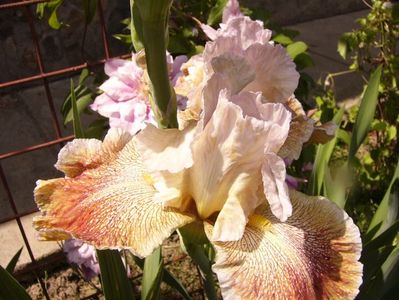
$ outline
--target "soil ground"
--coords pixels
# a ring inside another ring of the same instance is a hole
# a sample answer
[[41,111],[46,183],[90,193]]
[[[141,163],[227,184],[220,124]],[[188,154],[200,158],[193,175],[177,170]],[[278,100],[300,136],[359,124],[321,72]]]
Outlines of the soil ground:
[[[64,254],[63,259],[57,263],[57,267],[45,273],[43,280],[46,284],[47,290],[51,300],[104,299],[101,289],[100,277],[96,277],[90,281],[86,281],[80,274],[79,270],[67,263]],[[163,253],[164,263],[166,267],[175,277],[179,279],[192,297],[193,300],[200,300],[205,299],[203,292],[202,282],[196,267],[188,256],[181,249],[177,234],[173,234],[163,245]],[[34,277],[26,277],[22,279],[18,278],[27,290],[32,299],[45,299],[42,292],[40,285]],[[142,275],[141,269],[136,265],[129,263],[130,269],[129,277],[132,281],[137,296],[136,299],[140,299],[140,286]],[[161,299],[184,299],[181,295],[172,288],[162,282],[161,291]]]

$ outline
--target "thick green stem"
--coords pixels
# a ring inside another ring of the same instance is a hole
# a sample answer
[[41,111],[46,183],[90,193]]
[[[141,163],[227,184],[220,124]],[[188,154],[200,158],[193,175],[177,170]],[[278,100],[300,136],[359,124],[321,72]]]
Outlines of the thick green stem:
[[209,300],[217,300],[217,293],[215,287],[215,282],[214,277],[211,266],[212,265],[211,260],[212,260],[209,256],[209,247],[212,247],[209,242],[204,231],[202,222],[195,222],[184,226],[177,230],[181,239],[182,245],[187,253],[188,253],[194,262],[199,268],[201,272],[202,280],[204,285],[204,289]]
[[[132,17],[140,18],[141,29],[135,28],[138,35],[142,34],[142,41],[144,45],[147,69],[151,84],[151,103],[156,118],[161,128],[178,128],[177,117],[177,109],[176,96],[170,82],[168,68],[166,58],[166,37],[169,12],[172,0],[135,0],[133,4]],[[135,8],[139,10],[139,14],[135,14]]]
[[161,128],[178,128],[177,117],[177,109],[176,96],[169,80],[169,73],[166,58],[165,24],[166,20],[148,21],[143,21],[143,30],[146,59],[148,73],[152,84],[152,103],[154,113]]

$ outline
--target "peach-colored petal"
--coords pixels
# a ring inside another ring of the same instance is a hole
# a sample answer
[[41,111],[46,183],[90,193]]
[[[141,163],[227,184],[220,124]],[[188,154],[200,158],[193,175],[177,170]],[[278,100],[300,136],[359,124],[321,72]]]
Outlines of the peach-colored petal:
[[292,212],[292,208],[288,193],[288,188],[285,181],[286,179],[286,171],[285,164],[282,158],[273,153],[265,153],[265,159],[262,166],[262,177],[263,183],[264,193],[272,211],[275,216],[283,222],[284,222],[291,216]]
[[[215,225],[214,240],[236,240],[241,237],[249,214],[259,205],[257,194],[262,182],[261,166],[270,151],[273,151],[275,146],[283,143],[288,131],[288,126],[290,119],[290,114],[282,104],[260,103],[261,94],[247,92],[231,97],[227,90],[222,90],[219,95],[216,108],[202,132],[193,144],[194,165],[188,170],[187,189],[195,202],[197,210],[201,218],[206,218],[216,212],[220,211]],[[250,115],[246,105],[240,106],[234,103],[242,104],[247,102],[249,107],[258,105],[259,111],[252,115]],[[280,200],[281,191],[276,197]]]
[[283,145],[278,153],[281,157],[289,161],[292,161],[298,159],[302,151],[303,146],[309,139],[313,132],[314,128],[314,121],[305,117],[297,117],[293,119],[290,125],[288,136]]
[[288,109],[292,112],[294,117],[297,117],[302,116],[302,117],[306,116],[306,114],[304,110],[302,105],[298,99],[296,99],[295,95],[291,95],[285,104]]
[[[62,239],[71,236],[82,240],[100,248],[130,248],[136,255],[143,256],[149,255],[155,247],[159,246],[175,229],[192,221],[193,217],[180,213],[173,209],[163,209],[162,204],[153,200],[155,191],[152,185],[151,178],[141,163],[139,155],[135,148],[134,141],[130,141],[115,155],[109,155],[108,159],[102,160],[102,164],[94,168],[84,170],[80,175],[73,178],[61,178],[38,182],[34,193],[35,199],[43,214],[34,219],[34,225],[39,232],[40,237],[45,240]],[[110,137],[103,142],[109,145],[102,148],[114,149],[118,143]]]
[[335,135],[337,129],[337,125],[332,121],[330,121],[318,126],[315,126],[312,134],[309,140],[309,143],[322,144],[324,144],[330,141]]
[[130,134],[119,129],[112,128],[114,129],[110,129],[103,142],[96,139],[76,139],[71,142],[67,143],[67,145],[62,148],[58,155],[58,159],[55,167],[69,177],[74,177],[81,174],[84,170],[89,169],[96,168],[106,160],[113,158],[126,144],[131,138]]
[[261,91],[267,100],[273,102],[286,102],[287,100],[293,93],[297,87],[299,79],[299,75],[295,68],[295,64],[282,46],[266,44],[267,45],[254,44],[245,51],[245,56],[249,63],[254,68],[256,75],[255,80],[245,87],[245,90],[257,92]]
[[179,126],[182,130],[189,123],[193,120],[199,120],[202,109],[202,91],[204,83],[204,68],[203,59],[202,55],[196,55],[191,57],[188,61],[181,66],[182,75],[176,80],[175,89],[177,96],[183,97],[187,99],[186,108],[182,111],[178,111]]
[[281,148],[278,153],[280,157],[284,158],[286,162],[290,163],[294,160],[298,159],[302,151],[303,146],[309,139],[313,132],[314,128],[314,120],[307,117],[300,102],[292,95],[285,104],[288,109],[292,112],[293,117],[290,126],[288,136],[284,144]]
[[244,118],[241,110],[238,106],[227,100],[227,91],[223,90],[220,94],[219,100],[215,111],[201,134],[193,145],[193,151],[194,163],[192,167],[189,171],[191,185],[189,189],[193,198],[196,202],[198,212],[201,217],[205,218],[209,217],[213,213],[221,210],[227,198],[230,188],[234,181],[240,173],[256,174],[259,169],[258,164],[263,156],[263,151],[266,140],[267,131],[263,122],[254,118]]
[[141,155],[143,162],[150,171],[167,171],[175,173],[192,166],[193,162],[191,147],[196,132],[194,122],[191,126],[187,126],[184,130],[174,129],[161,129],[149,124],[148,126],[135,136],[136,146]]
[[[291,191],[290,195],[294,210],[293,216],[284,223],[280,223],[266,206],[257,210],[254,215],[250,216],[243,238],[235,242],[213,242],[216,252],[216,259],[213,269],[217,274],[224,299],[338,299],[353,299],[356,295],[362,280],[362,266],[359,261],[361,249],[361,241],[358,229],[346,213],[329,200],[318,197],[309,197],[298,192]],[[205,222],[205,231],[210,239],[213,234],[213,226]]]
[[[230,96],[234,95],[238,93],[250,82],[255,78],[255,74],[243,57],[230,53],[226,53],[213,58],[211,62],[214,72],[205,84],[203,92],[204,125],[206,125],[211,117],[216,107],[218,100],[220,91],[226,88]],[[253,103],[253,101],[249,100],[248,101],[242,100],[242,103],[246,102]],[[235,98],[243,99],[241,95]]]

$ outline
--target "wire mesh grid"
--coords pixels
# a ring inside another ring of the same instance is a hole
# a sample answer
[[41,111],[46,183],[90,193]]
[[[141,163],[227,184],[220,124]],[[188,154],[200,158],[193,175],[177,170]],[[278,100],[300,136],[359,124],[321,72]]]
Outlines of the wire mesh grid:
[[[55,136],[54,139],[49,140],[20,149],[15,149],[4,153],[0,153],[0,179],[5,191],[5,195],[12,209],[12,215],[0,219],[0,224],[13,220],[16,221],[31,261],[33,266],[38,265],[33,251],[28,239],[23,225],[21,221],[22,217],[38,211],[37,209],[22,211],[18,206],[10,186],[8,175],[3,168],[3,164],[5,160],[25,154],[34,151],[40,151],[55,145],[61,146],[66,142],[73,139],[73,135],[63,136],[54,101],[49,81],[51,78],[62,75],[71,77],[84,68],[89,68],[104,64],[105,61],[111,58],[111,54],[105,21],[102,1],[98,0],[97,5],[97,13],[99,21],[103,52],[103,57],[98,60],[58,69],[46,73],[42,51],[35,25],[35,17],[32,11],[35,5],[41,3],[50,2],[50,0],[26,0],[24,1],[15,1],[7,3],[0,3],[0,11],[14,9],[18,9],[22,11],[29,27],[31,37],[33,42],[36,65],[37,63],[38,74],[4,82],[0,82],[0,90],[11,87],[16,88],[28,83],[40,82],[45,92],[47,103],[51,116],[51,121]],[[118,57],[128,57],[130,54],[126,54]]]

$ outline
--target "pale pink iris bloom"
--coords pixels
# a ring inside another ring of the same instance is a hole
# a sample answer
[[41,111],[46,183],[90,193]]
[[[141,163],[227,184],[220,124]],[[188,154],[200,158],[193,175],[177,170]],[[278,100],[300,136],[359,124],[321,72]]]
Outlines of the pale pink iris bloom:
[[[110,77],[99,87],[103,93],[96,98],[94,102],[90,107],[101,115],[105,117],[109,118],[109,124],[111,128],[121,128],[133,135],[145,127],[147,122],[156,125],[156,121],[149,102],[149,89],[148,84],[144,79],[145,72],[136,62],[136,54],[132,54],[132,60],[115,59],[111,59],[106,62],[104,67],[105,73]],[[178,56],[175,60],[168,54],[167,58],[170,69],[170,78],[174,84],[180,74],[180,66],[187,60],[186,56]]]
[[65,241],[63,248],[64,252],[66,253],[68,262],[77,264],[81,269],[86,279],[89,280],[96,276],[100,273],[100,269],[98,261],[96,255],[96,249],[92,246],[80,240],[76,239],[70,239]]

